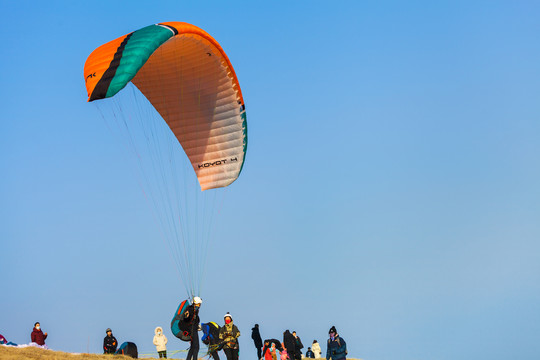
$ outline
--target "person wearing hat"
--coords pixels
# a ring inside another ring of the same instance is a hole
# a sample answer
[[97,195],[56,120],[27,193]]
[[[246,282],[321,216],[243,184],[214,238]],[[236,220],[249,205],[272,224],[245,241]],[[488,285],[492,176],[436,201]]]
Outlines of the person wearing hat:
[[344,339],[339,336],[335,327],[336,326],[332,326],[329,331],[329,338],[327,344],[327,350],[326,359],[329,360],[330,358],[333,360],[342,360],[346,359],[347,351],[346,343]]
[[48,334],[43,332],[41,329],[40,324],[39,322],[35,322],[33,330],[31,334],[31,342],[35,343],[41,346],[45,346],[45,339],[47,338]]
[[111,328],[107,328],[106,331],[106,337],[105,337],[103,342],[104,354],[113,354],[116,352],[118,344],[117,339],[113,336]]
[[231,315],[228,313],[224,315],[225,324],[220,330],[219,337],[223,344],[223,350],[226,354],[227,360],[238,360],[239,352],[239,345],[237,340],[240,335],[240,332],[237,327],[233,324],[233,320]]
[[190,348],[188,352],[186,360],[198,360],[199,344],[199,338],[198,333],[200,321],[199,314],[199,310],[202,303],[202,299],[196,295],[193,299],[193,303],[189,306],[185,312],[183,321],[188,323],[191,327],[191,334]]

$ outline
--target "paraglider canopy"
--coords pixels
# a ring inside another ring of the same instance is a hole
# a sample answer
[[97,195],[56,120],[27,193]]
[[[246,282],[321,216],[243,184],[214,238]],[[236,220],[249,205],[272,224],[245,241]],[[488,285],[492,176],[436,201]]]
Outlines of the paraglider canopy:
[[202,190],[223,187],[234,182],[242,170],[247,146],[247,127],[244,101],[235,72],[227,56],[217,41],[200,28],[184,22],[169,22],[148,26],[104,44],[92,52],[85,63],[84,74],[89,101],[112,97],[132,81],[151,103],[167,123],[181,144],[190,160],[198,178]]

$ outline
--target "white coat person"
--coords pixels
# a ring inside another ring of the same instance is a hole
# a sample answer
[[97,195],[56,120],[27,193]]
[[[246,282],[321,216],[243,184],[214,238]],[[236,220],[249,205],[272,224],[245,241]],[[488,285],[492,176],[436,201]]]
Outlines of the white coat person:
[[167,358],[166,347],[166,345],[168,341],[166,337],[163,333],[163,329],[159,326],[155,328],[155,335],[153,339],[153,343],[156,347],[159,357],[160,358]]
[[317,340],[313,340],[313,342],[311,348],[311,349],[314,354],[315,358],[321,358],[322,356],[322,352],[319,343],[318,344]]

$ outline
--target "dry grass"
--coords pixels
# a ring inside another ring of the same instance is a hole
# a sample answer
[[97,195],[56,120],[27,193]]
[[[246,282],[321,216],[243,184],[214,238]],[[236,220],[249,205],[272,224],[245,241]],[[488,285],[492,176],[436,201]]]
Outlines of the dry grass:
[[22,348],[18,348],[6,346],[0,346],[0,360],[24,360],[28,359],[35,360],[33,359],[48,360],[133,360],[133,358],[122,355],[117,355],[113,356],[109,355],[83,354],[74,354],[32,347]]
[[[20,348],[0,345],[0,360],[33,360],[37,359],[42,360],[134,360],[130,357],[121,355],[108,355],[86,354],[74,354],[32,347]],[[349,358],[346,360],[363,360],[361,359],[355,359]],[[153,359],[151,358],[139,358],[142,359]],[[325,360],[323,357],[321,360]],[[225,356],[219,358],[224,358]]]

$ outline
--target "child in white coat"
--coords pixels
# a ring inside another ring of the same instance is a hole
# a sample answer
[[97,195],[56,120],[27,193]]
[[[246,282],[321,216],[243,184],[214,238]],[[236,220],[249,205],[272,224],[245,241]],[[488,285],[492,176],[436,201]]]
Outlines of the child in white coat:
[[163,333],[162,328],[158,326],[155,330],[155,335],[153,339],[153,343],[156,347],[159,357],[160,358],[167,358],[166,349],[167,339],[165,335]]

